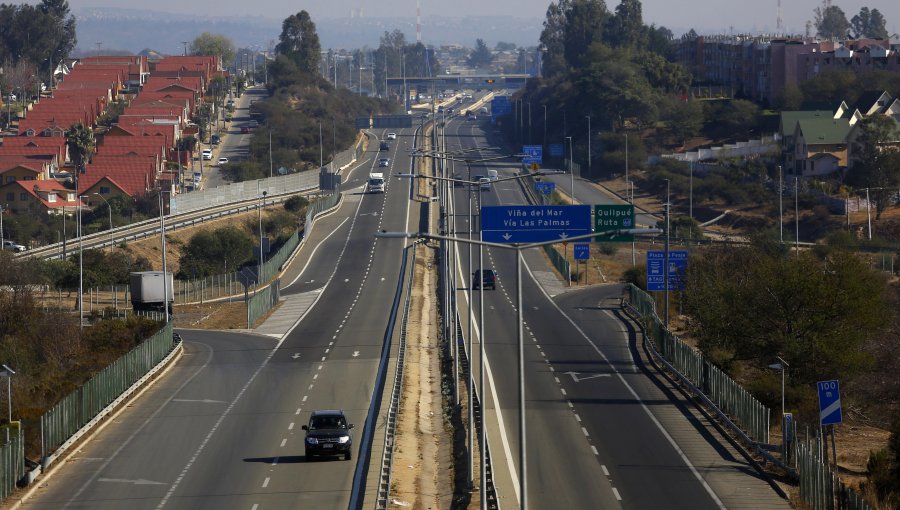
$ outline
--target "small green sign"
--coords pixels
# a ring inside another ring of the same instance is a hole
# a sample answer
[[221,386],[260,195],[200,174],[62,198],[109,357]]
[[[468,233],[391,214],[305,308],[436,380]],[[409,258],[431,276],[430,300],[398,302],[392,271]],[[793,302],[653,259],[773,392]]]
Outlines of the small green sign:
[[[634,205],[594,205],[594,232],[600,234],[607,232],[625,229],[635,229],[635,224]],[[633,242],[634,238],[633,234],[610,234],[608,235],[600,235],[594,238],[594,242]]]

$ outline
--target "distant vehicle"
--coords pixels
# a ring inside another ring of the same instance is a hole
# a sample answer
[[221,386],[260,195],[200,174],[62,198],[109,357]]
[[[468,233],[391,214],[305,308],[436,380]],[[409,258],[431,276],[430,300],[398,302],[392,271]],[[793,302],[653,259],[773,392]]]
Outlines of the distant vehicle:
[[397,134],[393,132],[391,132],[387,134],[387,140],[396,140],[397,138]]
[[488,110],[487,107],[483,106],[479,109],[480,113],[487,115],[488,114]]
[[249,127],[252,128],[257,128],[258,126],[258,121],[254,120],[250,120],[248,123]]
[[210,149],[204,149],[202,152],[202,159],[205,160],[211,160],[212,158],[212,150]]
[[389,144],[385,141],[380,142],[380,146],[379,150],[382,151],[388,151],[390,148]]
[[378,163],[379,168],[380,167],[389,167],[390,165],[390,159],[388,158],[381,158]]
[[372,193],[385,192],[385,184],[384,177],[383,173],[373,172],[369,174],[369,179],[367,182],[367,191]]
[[473,290],[480,289],[482,285],[486,289],[496,290],[496,276],[492,269],[485,269],[483,270],[477,270],[473,272],[473,281],[472,286]]
[[479,185],[479,189],[482,191],[489,191],[491,188],[491,180],[486,177],[482,177],[478,179]]
[[464,184],[463,180],[464,182],[465,178],[462,175],[457,173],[452,176],[452,178],[454,181],[454,187],[462,187]]
[[17,96],[14,94],[9,94],[7,97],[9,101],[14,102],[12,101],[17,101]]
[[490,181],[496,181],[498,178],[498,171],[495,169],[488,169],[487,171],[488,175],[487,176]]
[[226,157],[220,157],[218,160],[218,165],[223,165],[228,163],[228,158]]
[[220,142],[220,136],[216,134],[212,135],[211,134],[210,142],[214,145],[218,145]]
[[242,126],[240,129],[240,133],[242,134],[246,134],[250,133],[250,128],[247,126]]
[[477,115],[475,115],[474,112],[470,117],[469,116],[470,120],[477,120]]
[[[141,272],[132,272],[129,277],[131,298],[132,305],[134,310],[164,310],[167,302],[170,314],[174,300],[174,288],[173,273],[169,272],[165,273],[167,281],[164,285],[163,271],[145,271]],[[168,301],[163,297],[168,294]]]
[[23,252],[27,249],[25,246],[18,244],[13,241],[9,240],[4,240],[2,248],[5,250],[16,252]]
[[342,410],[318,410],[312,412],[308,425],[303,425],[302,430],[306,431],[304,443],[306,460],[309,461],[316,456],[334,456],[343,455],[344,460],[352,460],[352,438],[350,430],[355,426],[349,423]]

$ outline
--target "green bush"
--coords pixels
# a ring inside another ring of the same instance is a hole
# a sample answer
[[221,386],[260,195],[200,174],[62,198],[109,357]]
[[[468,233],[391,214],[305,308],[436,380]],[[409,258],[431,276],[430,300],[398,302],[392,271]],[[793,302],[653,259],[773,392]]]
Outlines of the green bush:
[[304,210],[308,206],[309,202],[307,198],[300,195],[295,195],[287,199],[284,203],[284,208],[291,212],[298,213]]

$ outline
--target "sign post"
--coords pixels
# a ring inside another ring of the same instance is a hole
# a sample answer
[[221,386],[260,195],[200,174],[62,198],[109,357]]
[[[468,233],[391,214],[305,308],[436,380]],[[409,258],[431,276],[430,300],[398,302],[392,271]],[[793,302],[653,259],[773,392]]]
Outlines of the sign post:
[[[665,280],[665,252],[661,251],[647,251],[647,291],[665,291],[667,286]],[[685,288],[683,277],[687,269],[688,251],[669,251],[668,290],[684,290]]]
[[577,265],[582,261],[584,261],[585,271],[584,273],[585,277],[585,284],[587,284],[588,266],[587,262],[590,258],[590,243],[573,243],[573,256],[576,262],[576,273],[577,271]]
[[542,159],[543,151],[543,147],[539,145],[523,145],[522,149],[522,153],[524,154],[522,161],[523,164],[530,165],[535,163],[539,165],[543,163]]
[[[841,406],[839,384],[838,380],[817,381],[817,388],[818,392],[820,427],[828,425],[831,425],[833,464],[837,467],[836,458],[836,451],[834,425],[842,423],[842,411]],[[825,435],[821,434],[823,449],[827,450]]]
[[[604,232],[627,229],[633,229],[635,224],[634,219],[634,205],[594,205],[594,232],[599,234]],[[597,242],[633,242],[634,238],[633,234],[623,234],[612,237],[599,236],[594,240]]]
[[545,206],[483,206],[481,210],[483,240],[487,242],[517,244],[557,240],[564,243],[568,237],[591,234],[590,205],[547,205]]

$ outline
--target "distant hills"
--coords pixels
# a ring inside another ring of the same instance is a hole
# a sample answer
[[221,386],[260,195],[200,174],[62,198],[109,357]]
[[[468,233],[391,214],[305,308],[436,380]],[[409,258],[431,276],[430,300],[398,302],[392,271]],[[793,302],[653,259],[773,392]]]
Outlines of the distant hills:
[[[282,20],[262,17],[196,16],[127,8],[81,8],[74,11],[77,21],[78,49],[83,53],[96,53],[99,41],[101,52],[125,51],[135,53],[148,48],[167,54],[180,54],[184,47],[183,42],[192,40],[202,32],[206,31],[228,35],[238,47],[254,47],[265,48],[276,42],[281,29]],[[511,42],[521,46],[537,46],[543,20],[502,16],[482,17],[447,17],[431,16],[422,19],[423,42],[430,45],[455,44],[474,47],[476,38],[483,38],[491,47],[499,41]],[[351,49],[378,46],[380,36],[386,31],[401,29],[411,43],[415,41],[415,18],[369,18],[327,18],[315,20],[323,48]]]

